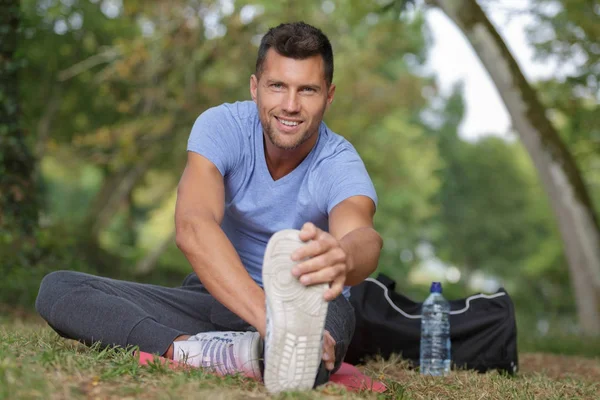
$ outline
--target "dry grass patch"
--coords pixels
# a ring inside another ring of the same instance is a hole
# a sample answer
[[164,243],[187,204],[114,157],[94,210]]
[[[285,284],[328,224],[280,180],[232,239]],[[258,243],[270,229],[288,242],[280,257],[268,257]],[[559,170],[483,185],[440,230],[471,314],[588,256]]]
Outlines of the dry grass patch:
[[399,359],[387,361],[372,361],[364,367],[372,374],[385,380],[396,391],[396,398],[415,399],[462,399],[466,400],[499,399],[600,399],[600,360],[545,354],[521,354],[520,359],[521,371],[515,376],[510,376],[496,372],[481,374],[471,371],[453,371],[449,376],[441,378],[421,376],[417,371],[410,369],[407,363]]
[[591,383],[600,382],[600,361],[597,359],[588,359],[579,357],[538,353],[521,354],[520,360],[521,374],[525,376],[535,376],[541,374],[557,380],[572,379],[577,379],[587,381]]
[[272,397],[267,394],[262,384],[242,377],[218,377],[197,369],[180,370],[174,371],[158,362],[141,368],[131,350],[89,348],[73,341],[63,339],[37,320],[4,322],[0,327],[0,399],[204,399],[346,399],[545,399],[597,399],[600,392],[600,361],[580,358],[542,354],[521,354],[521,372],[514,378],[495,373],[481,374],[464,371],[454,371],[450,376],[443,378],[422,377],[400,359],[373,361],[361,368],[367,375],[385,382],[389,389],[385,396],[370,392],[351,393],[336,385],[328,385],[306,393],[288,393]]

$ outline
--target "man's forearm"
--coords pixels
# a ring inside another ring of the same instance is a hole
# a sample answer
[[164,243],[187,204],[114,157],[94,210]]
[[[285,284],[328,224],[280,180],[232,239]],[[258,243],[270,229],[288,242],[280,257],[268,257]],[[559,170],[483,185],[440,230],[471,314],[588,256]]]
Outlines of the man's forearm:
[[346,277],[345,284],[351,286],[359,284],[371,274],[377,267],[380,253],[383,243],[380,236],[373,228],[365,227],[354,230],[343,236],[339,243],[346,252],[350,266],[350,270]]
[[264,291],[254,281],[245,270],[237,253],[217,222],[210,218],[202,219],[178,221],[177,234],[177,244],[185,255],[203,284],[216,300],[257,329],[263,337],[265,333],[266,319]]

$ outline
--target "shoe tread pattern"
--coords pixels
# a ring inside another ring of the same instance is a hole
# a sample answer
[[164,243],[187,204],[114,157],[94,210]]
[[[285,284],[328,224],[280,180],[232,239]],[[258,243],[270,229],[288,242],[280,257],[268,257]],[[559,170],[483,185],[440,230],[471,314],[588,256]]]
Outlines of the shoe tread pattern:
[[291,260],[290,256],[293,251],[305,244],[299,238],[299,230],[284,230],[273,235],[267,247],[263,269],[263,281],[266,297],[270,330],[268,327],[265,360],[265,372],[264,381],[268,391],[273,393],[288,390],[306,390],[312,388],[321,361],[322,351],[322,338],[327,310],[327,303],[323,298],[324,292],[329,288],[327,284],[304,286],[291,273],[291,269],[298,263]]

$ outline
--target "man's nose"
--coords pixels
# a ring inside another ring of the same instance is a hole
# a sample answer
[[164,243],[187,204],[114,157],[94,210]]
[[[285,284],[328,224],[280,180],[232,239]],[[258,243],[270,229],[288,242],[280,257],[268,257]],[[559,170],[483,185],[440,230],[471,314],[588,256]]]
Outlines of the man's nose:
[[284,100],[283,107],[282,105],[283,110],[289,113],[298,113],[300,110],[300,102],[298,98],[298,94],[294,90],[290,90],[285,97]]

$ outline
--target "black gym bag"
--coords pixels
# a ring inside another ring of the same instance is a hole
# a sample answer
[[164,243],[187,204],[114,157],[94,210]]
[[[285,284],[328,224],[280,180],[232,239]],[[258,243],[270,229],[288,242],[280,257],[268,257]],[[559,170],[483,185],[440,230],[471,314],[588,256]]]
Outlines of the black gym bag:
[[[350,300],[355,310],[356,320],[355,333],[344,360],[351,364],[356,364],[378,355],[386,359],[393,353],[399,354],[415,367],[419,365],[421,312],[422,303],[417,303],[398,293],[394,292],[395,282],[381,273],[377,279],[369,278],[359,285],[352,287]],[[502,287],[497,293],[489,295],[477,294],[464,299],[450,301],[451,308],[450,325],[452,362],[453,368],[472,369],[482,372],[495,369],[514,374],[518,367],[516,324],[513,304],[508,294]]]

